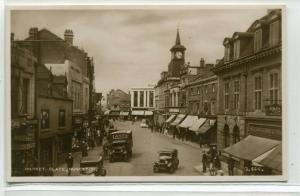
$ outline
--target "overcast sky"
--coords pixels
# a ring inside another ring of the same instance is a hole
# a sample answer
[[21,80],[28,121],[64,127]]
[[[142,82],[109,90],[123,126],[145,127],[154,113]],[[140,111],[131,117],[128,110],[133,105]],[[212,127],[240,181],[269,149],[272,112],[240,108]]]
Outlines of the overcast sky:
[[62,38],[65,29],[72,29],[74,34],[74,44],[88,52],[88,54],[94,58],[95,68],[95,83],[97,91],[106,93],[111,89],[119,88],[127,92],[131,87],[138,86],[145,86],[149,84],[155,84],[160,77],[160,72],[167,70],[167,66],[170,60],[170,53],[169,49],[174,45],[177,25],[179,25],[181,40],[182,44],[187,48],[186,55],[186,61],[194,65],[199,65],[200,58],[203,57],[207,63],[215,63],[216,59],[222,58],[223,52],[223,48],[222,44],[224,37],[232,36],[235,31],[245,31],[250,25],[255,20],[265,15],[267,11],[265,9],[233,10],[200,10],[186,10],[181,9],[177,10],[86,10],[26,11],[13,11],[11,18],[11,29],[17,39],[25,39],[28,35],[28,31],[30,27],[46,28]]

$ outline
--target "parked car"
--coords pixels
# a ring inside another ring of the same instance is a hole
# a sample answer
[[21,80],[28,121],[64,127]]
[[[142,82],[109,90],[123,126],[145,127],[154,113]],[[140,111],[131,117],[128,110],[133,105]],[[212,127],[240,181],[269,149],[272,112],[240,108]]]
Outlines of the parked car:
[[96,176],[105,176],[106,174],[106,169],[104,169],[103,164],[103,160],[102,156],[97,157],[99,158],[87,157],[83,157],[80,161],[80,172],[81,174],[90,175],[94,174]]
[[147,123],[147,120],[146,119],[142,119],[140,126],[142,128],[148,128],[149,127]]
[[160,151],[159,152],[159,160],[153,163],[153,172],[156,173],[162,171],[164,171],[170,173],[174,173],[177,168],[178,170],[179,161],[178,157],[178,153],[177,149],[164,149]]

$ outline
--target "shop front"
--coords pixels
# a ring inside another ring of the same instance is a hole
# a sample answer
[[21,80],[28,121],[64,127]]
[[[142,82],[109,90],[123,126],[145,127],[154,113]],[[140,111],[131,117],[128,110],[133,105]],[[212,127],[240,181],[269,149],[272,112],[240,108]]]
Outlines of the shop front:
[[222,154],[225,159],[224,159],[227,163],[231,163],[233,167],[232,169],[234,170],[233,175],[270,175],[271,170],[264,165],[255,163],[255,162],[259,162],[260,159],[268,155],[268,152],[274,149],[282,143],[278,140],[268,139],[250,135],[245,138],[239,142],[235,144],[224,149]]
[[181,135],[178,125],[185,119],[186,115],[184,114],[178,114],[173,122],[170,123],[169,135],[170,134],[172,134],[175,139],[176,135],[177,137],[181,138]]
[[27,120],[22,118],[20,119],[12,119],[12,139],[11,137],[12,145],[11,151],[12,167],[12,176],[30,176],[35,175],[36,171],[31,170],[37,166],[36,147],[35,136],[36,124],[36,120]]

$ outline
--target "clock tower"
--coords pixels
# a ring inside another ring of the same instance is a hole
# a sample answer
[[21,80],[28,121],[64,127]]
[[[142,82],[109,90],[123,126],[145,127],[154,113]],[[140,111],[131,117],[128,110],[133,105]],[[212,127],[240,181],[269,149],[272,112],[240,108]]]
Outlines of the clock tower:
[[171,60],[168,66],[168,71],[170,76],[173,77],[179,77],[180,75],[180,70],[184,67],[185,61],[185,52],[186,48],[182,45],[181,44],[179,32],[179,29],[177,29],[177,33],[176,37],[175,44],[170,50],[171,54]]

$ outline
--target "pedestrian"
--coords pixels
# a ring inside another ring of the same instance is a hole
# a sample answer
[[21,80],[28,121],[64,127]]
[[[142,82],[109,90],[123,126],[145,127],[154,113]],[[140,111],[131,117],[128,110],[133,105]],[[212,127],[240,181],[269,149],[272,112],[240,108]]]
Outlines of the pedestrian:
[[68,170],[68,176],[72,175],[71,174],[71,169],[73,166],[73,158],[71,153],[68,153],[68,155],[66,159],[67,166]]
[[208,158],[206,152],[207,151],[203,151],[202,159],[202,163],[203,167],[202,165],[203,171],[203,173],[206,173],[207,169],[207,164]]
[[228,161],[227,165],[228,163],[228,170],[229,176],[233,176],[234,174],[234,160],[231,158],[229,158]]

